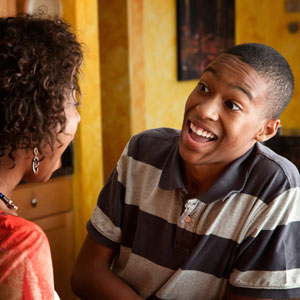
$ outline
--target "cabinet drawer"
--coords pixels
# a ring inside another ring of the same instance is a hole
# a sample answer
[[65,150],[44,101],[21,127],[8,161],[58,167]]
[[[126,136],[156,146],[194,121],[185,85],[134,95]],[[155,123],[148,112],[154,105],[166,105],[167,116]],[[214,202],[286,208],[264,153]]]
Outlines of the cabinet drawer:
[[70,177],[59,177],[50,180],[46,183],[40,184],[23,184],[18,186],[15,190],[12,195],[12,199],[17,206],[19,207],[18,211],[18,215],[27,219],[31,220],[63,212],[68,211],[72,209],[72,183]]

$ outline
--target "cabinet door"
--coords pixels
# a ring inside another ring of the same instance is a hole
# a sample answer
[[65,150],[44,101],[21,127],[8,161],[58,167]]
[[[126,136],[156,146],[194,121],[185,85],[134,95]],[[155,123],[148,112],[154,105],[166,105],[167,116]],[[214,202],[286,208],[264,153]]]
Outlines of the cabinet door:
[[62,300],[71,300],[75,299],[70,286],[70,279],[72,270],[73,254],[72,222],[72,212],[68,212],[64,213],[58,214],[52,216],[34,220],[34,222],[40,226],[45,232],[49,240],[51,251],[53,263],[54,270],[55,288],[61,299]]
[[18,210],[18,214],[26,219],[34,221],[34,220],[53,215],[59,213],[70,211],[72,210],[72,182],[70,177],[59,177],[52,179],[45,183],[41,184],[22,184],[18,186],[13,193],[12,199],[19,208]]

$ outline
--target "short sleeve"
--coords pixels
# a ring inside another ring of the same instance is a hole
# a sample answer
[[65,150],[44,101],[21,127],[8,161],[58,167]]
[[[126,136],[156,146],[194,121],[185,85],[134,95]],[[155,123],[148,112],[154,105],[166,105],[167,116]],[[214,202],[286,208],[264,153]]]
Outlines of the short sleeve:
[[296,187],[284,192],[268,205],[266,205],[252,221],[247,228],[247,236],[240,245],[237,253],[233,271],[230,276],[229,281],[229,288],[237,294],[248,297],[274,299],[291,299],[300,297],[300,241],[299,237],[300,229],[300,188]]
[[93,211],[91,218],[87,224],[87,229],[90,236],[99,243],[110,248],[118,248],[120,244],[122,236],[122,228],[123,210],[125,201],[126,185],[127,161],[128,144],[124,150],[117,164],[105,185],[100,193],[97,203]]
[[37,225],[22,218],[8,215],[1,213],[0,218],[0,299],[7,299],[46,300],[54,298],[54,288],[52,263],[49,243],[45,234]]

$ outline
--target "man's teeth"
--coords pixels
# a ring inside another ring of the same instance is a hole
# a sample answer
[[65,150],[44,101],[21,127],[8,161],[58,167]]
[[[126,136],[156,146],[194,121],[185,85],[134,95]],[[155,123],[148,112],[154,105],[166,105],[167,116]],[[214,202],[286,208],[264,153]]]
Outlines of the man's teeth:
[[214,137],[216,136],[211,133],[200,128],[196,129],[198,128],[192,123],[190,123],[190,127],[192,131],[193,132],[199,136],[205,137],[211,139],[216,138]]

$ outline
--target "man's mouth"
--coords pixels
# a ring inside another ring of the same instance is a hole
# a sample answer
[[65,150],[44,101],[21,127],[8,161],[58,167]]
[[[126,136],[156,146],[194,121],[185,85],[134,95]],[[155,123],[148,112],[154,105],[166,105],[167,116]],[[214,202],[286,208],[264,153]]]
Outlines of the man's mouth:
[[217,139],[217,136],[210,132],[200,127],[198,127],[194,124],[191,122],[190,121],[189,127],[190,131],[195,134],[195,135],[203,140],[203,138],[207,140],[205,141],[212,141]]

